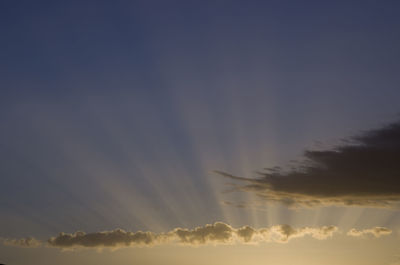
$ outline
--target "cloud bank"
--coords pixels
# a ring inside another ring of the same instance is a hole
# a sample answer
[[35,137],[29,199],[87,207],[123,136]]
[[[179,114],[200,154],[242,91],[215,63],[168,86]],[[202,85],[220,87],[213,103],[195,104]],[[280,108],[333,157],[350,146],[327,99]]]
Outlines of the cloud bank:
[[228,178],[242,181],[246,184],[236,186],[238,190],[250,191],[255,193],[265,200],[282,203],[290,207],[307,207],[331,205],[375,207],[383,207],[387,208],[398,207],[400,200],[400,121],[383,127],[379,129],[368,131],[346,140],[344,144],[330,150],[320,151],[304,151],[304,161],[296,168],[286,172],[278,168],[267,169],[266,173],[257,173],[261,176],[255,179],[236,176],[220,171],[215,172]]
[[3,242],[4,245],[18,247],[23,247],[30,248],[39,247],[41,244],[42,243],[38,240],[34,238],[30,237],[26,238],[18,239],[5,239]]
[[[71,234],[65,233],[61,233],[57,236],[49,239],[43,245],[49,247],[53,247],[65,249],[84,248],[110,248],[133,247],[149,247],[157,245],[170,244],[193,246],[229,244],[256,244],[262,242],[270,242],[285,243],[295,238],[299,238],[307,236],[320,240],[326,239],[332,236],[337,231],[337,227],[333,226],[326,226],[315,228],[308,227],[298,228],[294,228],[288,225],[278,225],[267,228],[256,229],[249,226],[234,228],[226,223],[219,222],[191,229],[177,228],[165,233],[141,232],[143,231],[133,232],[125,231],[121,229],[91,233],[87,233],[79,231]],[[9,239],[3,242],[8,245],[23,247],[33,247],[39,246],[40,242],[35,239]],[[39,244],[32,244],[36,242]]]
[[[49,239],[41,245],[48,247],[52,247],[65,249],[88,248],[110,248],[115,249],[123,247],[149,247],[159,245],[171,244],[191,246],[231,244],[254,244],[265,242],[286,243],[295,238],[302,238],[306,236],[319,240],[324,240],[333,236],[339,229],[335,226],[309,227],[295,228],[288,225],[278,225],[267,228],[262,228],[258,229],[248,226],[236,228],[221,222],[217,222],[192,229],[177,228],[165,233],[141,232],[130,232],[119,229],[108,231],[90,233],[86,233],[79,231],[71,234],[65,233],[61,233],[57,236]],[[371,234],[377,237],[391,234],[392,230],[382,227],[377,227],[369,229],[361,230],[352,229],[346,234],[349,236],[361,236],[367,234]],[[27,239],[6,239],[3,244],[19,247],[38,247],[42,242],[32,238]]]
[[49,238],[48,245],[52,247],[68,248],[85,247],[98,247],[96,248],[111,247],[116,248],[120,247],[151,246],[165,244],[173,244],[193,246],[208,245],[233,244],[237,243],[248,244],[255,244],[261,242],[275,242],[284,243],[294,238],[299,238],[308,235],[316,239],[322,240],[332,236],[335,231],[337,231],[337,227],[331,226],[326,226],[318,228],[310,228],[308,227],[296,229],[287,225],[279,225],[268,228],[256,229],[249,226],[245,226],[238,228],[234,228],[227,224],[220,222],[214,223],[192,229],[177,228],[165,233],[156,234],[151,232],[129,232],[119,229],[111,231],[101,232],[86,234],[83,232],[77,232],[73,234],[60,233],[57,237]]

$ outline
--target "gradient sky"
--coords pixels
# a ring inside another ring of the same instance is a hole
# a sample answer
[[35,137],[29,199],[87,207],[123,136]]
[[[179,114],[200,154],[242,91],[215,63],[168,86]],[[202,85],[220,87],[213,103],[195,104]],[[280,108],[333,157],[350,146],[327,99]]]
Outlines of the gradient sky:
[[[214,173],[219,171],[245,178],[258,178],[256,172],[276,166],[288,169],[295,159],[300,162],[306,149],[328,150],[347,143],[343,140],[398,123],[400,92],[400,3],[396,1],[80,1],[6,1],[0,2],[0,227],[0,263],[11,264],[186,264],[264,264],[281,265],[296,264],[393,265],[400,261],[400,211],[395,207],[328,205],[292,208],[287,205],[269,201],[259,194],[243,187],[242,181]],[[170,243],[153,246],[132,246],[113,251],[79,246],[73,252],[45,245],[36,248],[12,246],[22,238],[32,237],[42,242],[61,233],[113,231],[118,228],[134,232],[141,230],[162,235],[177,228],[192,229],[220,221],[236,229],[247,225],[256,229],[287,224],[294,228],[337,226],[337,235],[322,241],[306,235],[283,242],[257,242],[253,244],[212,242],[203,246],[190,246]],[[376,237],[373,233],[352,237],[346,234],[351,229],[362,230],[385,226],[391,234]],[[400,168],[394,167],[395,176],[380,178],[389,183],[398,183]],[[399,203],[400,187],[389,193]]]

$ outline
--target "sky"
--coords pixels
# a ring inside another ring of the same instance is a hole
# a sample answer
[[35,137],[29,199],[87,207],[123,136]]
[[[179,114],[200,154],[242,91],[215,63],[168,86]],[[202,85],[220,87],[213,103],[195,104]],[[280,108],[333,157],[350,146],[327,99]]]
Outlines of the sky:
[[86,264],[197,264],[346,265],[400,265],[400,109],[399,105],[400,93],[400,22],[398,1],[207,1],[44,1],[4,0],[0,5],[0,263],[9,265]]

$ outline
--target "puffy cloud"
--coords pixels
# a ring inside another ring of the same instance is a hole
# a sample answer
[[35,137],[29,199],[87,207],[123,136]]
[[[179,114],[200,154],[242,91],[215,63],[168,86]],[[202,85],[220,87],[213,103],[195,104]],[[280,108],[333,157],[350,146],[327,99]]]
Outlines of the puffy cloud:
[[30,237],[26,238],[18,239],[5,239],[3,242],[3,244],[8,246],[23,247],[30,248],[39,247],[41,244],[42,243],[38,240],[34,238]]
[[[233,244],[237,243],[246,244],[256,244],[262,242],[270,242],[285,243],[292,239],[303,237],[308,235],[316,239],[321,240],[331,237],[338,227],[331,226],[327,226],[316,228],[307,227],[301,228],[294,228],[288,225],[278,225],[267,228],[258,229],[248,226],[236,228],[221,222],[217,222],[192,229],[177,228],[165,233],[141,232],[128,232],[121,229],[116,230],[91,233],[77,232],[71,234],[61,233],[57,236],[49,239],[46,246],[66,249],[81,248],[111,248],[130,247],[151,246],[165,244],[173,244],[193,246],[206,245]],[[39,242],[34,239],[30,239],[30,244],[24,241],[10,240],[7,242],[20,242],[16,244],[11,245],[23,245],[27,247],[34,246],[33,242]]]
[[228,243],[233,241],[236,230],[230,226],[222,222],[218,222],[214,224],[208,224],[202,227],[198,227],[192,230],[179,228],[174,229],[172,232],[168,233],[169,238],[177,238],[179,243],[189,244],[192,245],[197,245],[211,243]]
[[330,150],[316,151],[305,151],[304,160],[300,165],[286,172],[279,168],[272,168],[260,174],[259,178],[249,178],[233,175],[219,171],[215,172],[231,179],[246,183],[236,186],[237,190],[251,191],[268,201],[279,202],[291,207],[311,207],[325,205],[360,206],[369,207],[395,207],[400,204],[400,122],[375,130],[368,131],[346,140],[344,144]]
[[[77,232],[71,234],[61,233],[58,236],[48,239],[47,244],[42,244],[48,247],[54,247],[66,249],[83,248],[111,248],[152,246],[166,244],[174,244],[192,246],[230,244],[254,244],[265,242],[286,243],[293,239],[307,236],[319,240],[324,240],[333,236],[339,229],[335,226],[309,227],[294,228],[288,225],[276,225],[271,227],[258,229],[248,226],[236,228],[221,222],[198,227],[191,229],[176,228],[166,233],[139,232],[130,232],[119,229],[107,231],[91,233]],[[392,233],[390,229],[382,227],[376,227],[362,230],[353,229],[349,230],[347,236],[361,236],[370,234],[378,237]],[[23,247],[35,247],[40,246],[41,242],[33,238],[28,238],[24,239],[10,239],[4,240],[4,244],[12,246]]]
[[48,241],[49,246],[65,248],[84,247],[96,247],[100,248],[105,247],[111,247],[115,248],[120,247],[151,246],[163,244],[178,244],[195,246],[209,244],[226,244],[233,243],[237,238],[241,238],[243,236],[237,236],[237,229],[232,228],[231,226],[221,222],[216,222],[216,223],[203,226],[192,229],[176,228],[166,233],[161,233],[157,234],[152,232],[129,232],[119,229],[111,231],[92,233],[77,232],[72,234],[61,233],[56,237],[50,238]]
[[87,233],[79,231],[73,234],[61,233],[56,237],[53,237],[48,240],[48,245],[55,247],[67,248],[74,247],[109,247],[136,246],[146,246],[154,245],[157,241],[159,236],[158,236],[151,232],[144,232],[140,231],[136,232],[127,232],[121,229],[117,229],[112,231],[107,231],[85,234]]
[[378,237],[391,234],[392,232],[393,231],[389,229],[384,227],[375,227],[373,228],[361,230],[354,229],[354,228],[348,231],[347,235],[355,237],[360,237],[366,235],[372,235],[376,237]]
[[262,235],[263,233],[263,231],[257,230],[249,226],[244,226],[236,230],[236,233],[238,237],[246,243],[252,242],[251,241],[255,235]]

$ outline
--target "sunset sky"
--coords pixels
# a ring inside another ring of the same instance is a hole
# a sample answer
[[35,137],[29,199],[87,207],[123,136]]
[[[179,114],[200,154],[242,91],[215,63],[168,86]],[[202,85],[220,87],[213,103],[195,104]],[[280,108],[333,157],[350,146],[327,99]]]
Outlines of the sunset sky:
[[21,265],[113,264],[118,265],[203,265],[238,264],[271,265],[400,265],[400,1],[235,1],[152,1],[18,1],[5,0],[0,2],[0,264]]

